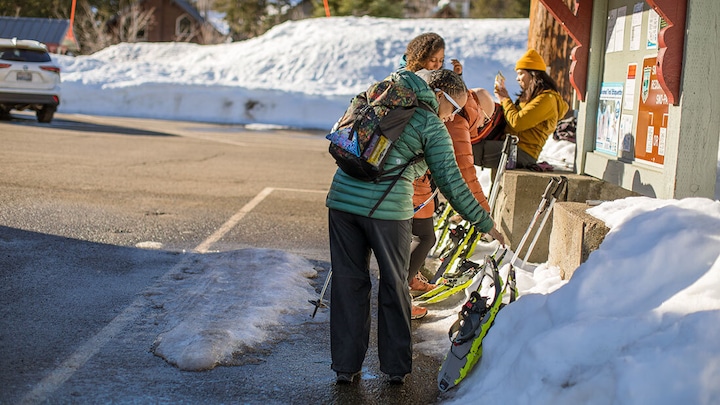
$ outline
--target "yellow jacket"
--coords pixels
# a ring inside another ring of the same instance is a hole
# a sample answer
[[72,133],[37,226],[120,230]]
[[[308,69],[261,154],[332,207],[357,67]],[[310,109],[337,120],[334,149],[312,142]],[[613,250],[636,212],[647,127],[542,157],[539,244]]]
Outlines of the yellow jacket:
[[504,99],[501,104],[503,108],[507,125],[506,132],[517,135],[519,139],[518,147],[537,160],[550,134],[555,131],[558,120],[564,117],[569,108],[568,104],[563,100],[559,93],[551,90],[545,90],[527,103],[520,103],[518,108],[510,99]]

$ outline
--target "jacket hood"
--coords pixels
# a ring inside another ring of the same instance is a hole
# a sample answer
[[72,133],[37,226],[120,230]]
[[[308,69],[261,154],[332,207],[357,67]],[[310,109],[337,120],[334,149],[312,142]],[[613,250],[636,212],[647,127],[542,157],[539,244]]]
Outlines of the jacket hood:
[[405,69],[401,69],[390,74],[390,79],[413,91],[416,95],[418,102],[423,102],[432,107],[435,112],[437,113],[439,107],[439,103],[433,91],[423,79],[411,71]]

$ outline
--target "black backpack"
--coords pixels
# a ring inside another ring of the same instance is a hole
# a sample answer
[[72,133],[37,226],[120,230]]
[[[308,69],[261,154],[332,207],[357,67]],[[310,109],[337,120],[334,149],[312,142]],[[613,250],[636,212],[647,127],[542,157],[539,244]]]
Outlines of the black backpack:
[[360,180],[376,182],[392,180],[391,184],[370,213],[370,217],[408,166],[424,159],[423,155],[416,156],[405,164],[384,170],[384,165],[389,153],[400,136],[418,106],[434,113],[433,109],[424,103],[419,103],[415,94],[412,90],[397,84],[389,79],[371,85],[367,90],[354,97],[346,111],[326,137],[331,141],[329,151],[340,168],[347,174]]
[[325,137],[331,141],[329,151],[340,168],[347,174],[360,180],[377,182],[392,178],[383,175],[400,170],[399,176],[406,167],[422,158],[422,156],[417,156],[405,165],[397,166],[385,171],[384,164],[390,151],[419,105],[428,110],[433,111],[430,107],[418,102],[415,93],[411,90],[399,85],[388,79],[374,84],[365,92],[359,94],[353,98],[347,110],[334,126],[332,132]]

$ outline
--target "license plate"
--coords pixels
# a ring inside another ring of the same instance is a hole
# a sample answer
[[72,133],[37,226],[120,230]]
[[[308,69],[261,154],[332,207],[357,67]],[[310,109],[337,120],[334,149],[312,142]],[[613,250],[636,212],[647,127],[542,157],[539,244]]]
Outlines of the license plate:
[[17,72],[17,77],[16,75],[17,81],[32,81],[32,74],[31,72],[27,72],[23,71],[21,72]]

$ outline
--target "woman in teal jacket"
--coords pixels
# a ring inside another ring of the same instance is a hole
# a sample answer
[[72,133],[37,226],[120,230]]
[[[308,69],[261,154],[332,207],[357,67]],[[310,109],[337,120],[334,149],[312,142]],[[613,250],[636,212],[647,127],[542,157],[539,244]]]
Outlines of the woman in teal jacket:
[[335,174],[326,201],[329,212],[329,231],[333,281],[330,310],[332,369],[336,371],[338,383],[352,382],[360,371],[368,348],[370,328],[370,303],[371,283],[369,271],[371,252],[375,255],[380,271],[378,298],[378,350],[381,371],[389,375],[392,383],[403,383],[405,376],[411,372],[412,354],[410,315],[411,304],[407,281],[411,236],[413,181],[430,169],[437,186],[457,212],[479,229],[504,243],[502,236],[497,230],[488,214],[479,204],[465,182],[457,166],[451,138],[443,121],[459,111],[467,100],[467,90],[460,76],[449,70],[442,69],[432,73],[440,84],[437,89],[431,89],[424,80],[408,70],[401,70],[392,74],[389,79],[415,92],[419,101],[431,106],[437,114],[418,107],[385,162],[385,170],[403,165],[418,155],[424,155],[424,160],[409,166],[383,199],[392,181],[367,182],[356,179],[338,169]]

